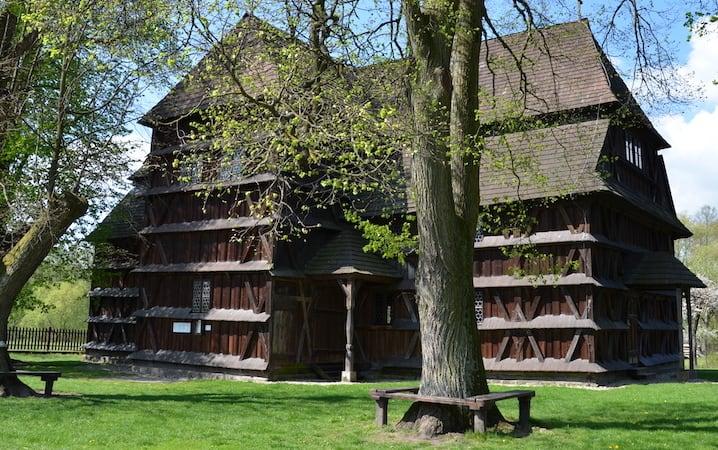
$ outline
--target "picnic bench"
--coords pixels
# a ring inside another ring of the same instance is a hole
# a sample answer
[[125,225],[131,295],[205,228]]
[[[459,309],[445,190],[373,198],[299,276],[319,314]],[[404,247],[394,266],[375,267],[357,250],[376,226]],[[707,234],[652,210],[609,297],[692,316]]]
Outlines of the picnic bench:
[[47,397],[51,396],[52,394],[54,382],[62,376],[60,372],[39,371],[35,371],[15,370],[17,371],[4,372],[0,372],[0,376],[35,376],[40,378],[45,384],[44,395]]
[[486,433],[486,416],[489,406],[499,401],[515,398],[519,401],[519,415],[518,430],[525,433],[530,433],[530,406],[531,398],[535,396],[535,391],[525,390],[520,390],[492,393],[465,398],[456,398],[418,395],[419,387],[410,387],[408,388],[384,389],[375,389],[369,392],[371,396],[376,402],[376,424],[382,426],[387,425],[388,405],[389,399],[399,399],[417,402],[462,406],[468,407],[472,411],[474,419],[474,432],[481,433]]

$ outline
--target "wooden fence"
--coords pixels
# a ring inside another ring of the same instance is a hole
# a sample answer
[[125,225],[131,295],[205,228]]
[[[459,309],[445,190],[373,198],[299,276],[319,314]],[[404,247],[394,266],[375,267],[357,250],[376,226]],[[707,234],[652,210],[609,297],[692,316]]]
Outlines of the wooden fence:
[[53,353],[80,353],[84,351],[83,346],[86,342],[87,338],[87,334],[86,330],[55,329],[51,328],[40,329],[32,328],[11,328],[9,330],[9,342],[8,340],[9,351],[14,352]]

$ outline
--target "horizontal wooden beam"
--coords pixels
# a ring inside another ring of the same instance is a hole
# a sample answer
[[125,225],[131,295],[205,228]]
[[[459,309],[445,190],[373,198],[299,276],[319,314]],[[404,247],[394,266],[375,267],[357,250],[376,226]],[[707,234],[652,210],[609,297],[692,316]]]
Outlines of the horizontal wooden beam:
[[161,273],[184,272],[249,272],[268,271],[272,269],[272,264],[266,261],[252,261],[248,262],[228,261],[220,262],[188,263],[162,265],[158,264],[139,266],[133,270],[133,272],[144,273]]
[[139,288],[96,288],[88,292],[90,297],[101,297],[124,298],[138,298],[140,294],[139,292]]
[[276,176],[272,174],[260,174],[240,179],[221,182],[209,182],[189,184],[184,184],[178,183],[165,186],[159,186],[142,189],[137,189],[136,196],[146,196],[159,195],[182,192],[193,192],[207,190],[218,190],[230,187],[234,187],[255,184],[270,182],[275,180]]
[[187,222],[173,223],[156,226],[149,226],[141,230],[139,234],[156,234],[219,230],[251,228],[270,225],[272,221],[270,217],[260,219],[249,217],[233,218]]
[[150,318],[165,318],[195,320],[207,320],[237,322],[254,322],[263,323],[269,320],[270,315],[266,313],[257,313],[248,309],[225,309],[213,308],[206,312],[200,313],[193,313],[191,308],[183,308],[155,306],[151,308],[138,310],[133,314],[137,317]]
[[127,324],[133,324],[136,322],[134,318],[130,317],[120,318],[112,317],[94,316],[90,316],[87,320],[88,323],[104,323]]
[[134,343],[120,344],[113,344],[98,342],[88,342],[84,346],[86,350],[106,351],[127,352],[133,352],[137,349]]
[[506,275],[478,277],[473,278],[474,288],[511,287],[563,286],[578,285],[592,285],[602,287],[625,290],[627,289],[625,285],[619,281],[590,277],[582,273],[576,273],[563,276],[545,275],[541,276],[517,277]]
[[261,358],[252,358],[242,359],[238,356],[221,354],[163,350],[159,350],[155,352],[148,350],[141,350],[131,354],[127,357],[134,360],[152,361],[197,366],[202,366],[259,371],[265,371],[268,366],[268,362]]

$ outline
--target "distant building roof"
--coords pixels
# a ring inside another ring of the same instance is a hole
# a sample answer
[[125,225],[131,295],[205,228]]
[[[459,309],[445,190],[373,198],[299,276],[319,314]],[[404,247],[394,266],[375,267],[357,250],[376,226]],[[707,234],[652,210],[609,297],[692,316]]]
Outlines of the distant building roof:
[[366,240],[353,230],[347,230],[339,233],[323,246],[307,264],[304,272],[309,275],[363,275],[393,278],[401,278],[401,274],[394,264],[372,253],[364,252],[363,248],[366,244]]

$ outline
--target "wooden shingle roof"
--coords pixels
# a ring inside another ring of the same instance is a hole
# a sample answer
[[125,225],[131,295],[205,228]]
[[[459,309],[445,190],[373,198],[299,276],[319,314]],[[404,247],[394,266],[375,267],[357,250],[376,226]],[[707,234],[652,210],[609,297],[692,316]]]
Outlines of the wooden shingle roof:
[[[261,91],[263,84],[275,79],[276,68],[267,56],[266,48],[281,48],[284,35],[277,29],[247,13],[229,35],[232,41],[224,41],[226,51],[232,53],[237,67],[241,67],[241,73],[234,74],[246,81],[244,88],[251,94],[255,95]],[[214,104],[222,103],[225,89],[222,89],[221,80],[206,73],[208,65],[217,64],[211,50],[199,62],[188,75],[173,87],[168,94],[140,119],[139,124],[151,126],[185,116]]]
[[480,191],[482,204],[490,204],[514,200],[523,200],[588,192],[604,189],[604,183],[597,168],[608,130],[610,120],[604,119],[514,133],[488,138],[486,142],[486,149],[482,155],[480,178]]
[[[582,20],[486,40],[480,49],[479,68],[482,93],[486,95],[482,102],[482,109],[490,118],[515,113],[518,106],[521,114],[539,114],[574,110],[590,106],[609,104],[630,98],[630,93],[595,41],[587,21]],[[278,48],[289,38],[281,31],[254,16],[246,15],[229,35],[242,50],[238,67],[242,67],[242,78],[260,84],[275,78],[275,68],[267,54]],[[194,68],[191,72],[142,118],[141,123],[148,125],[181,117],[221,99],[211,93],[216,87],[211,77],[203,76],[204,68],[213,61],[211,51]],[[360,68],[356,74],[361,78],[387,78],[385,72],[401,71],[401,60]],[[403,96],[399,95],[388,101],[403,101]],[[526,83],[521,81],[521,71],[525,76]]]
[[627,286],[660,287],[664,286],[673,287],[679,286],[688,287],[702,288],[706,285],[682,263],[672,255],[668,253],[658,252],[643,252],[635,255],[628,259],[624,276],[624,281]]
[[137,196],[134,190],[125,196],[87,237],[87,241],[95,242],[126,238],[137,237],[139,232],[144,226],[144,209],[145,203],[143,198]]
[[348,230],[339,233],[323,246],[307,264],[304,272],[309,275],[356,275],[373,276],[389,278],[401,278],[401,274],[394,264],[372,253],[364,252],[363,248],[366,244],[366,240],[361,237],[356,231]]
[[[557,25],[529,32],[523,32],[488,40],[482,47],[479,67],[481,88],[492,97],[497,99],[497,104],[484,103],[484,110],[494,108],[494,114],[504,115],[506,108],[513,108],[508,103],[513,102],[525,107],[524,113],[546,113],[571,110],[618,101],[618,94],[614,91],[605,58],[594,39],[587,21],[582,20]],[[527,82],[521,81],[522,71]]]

